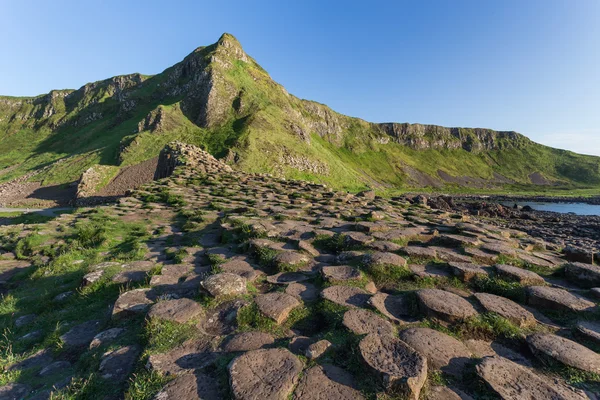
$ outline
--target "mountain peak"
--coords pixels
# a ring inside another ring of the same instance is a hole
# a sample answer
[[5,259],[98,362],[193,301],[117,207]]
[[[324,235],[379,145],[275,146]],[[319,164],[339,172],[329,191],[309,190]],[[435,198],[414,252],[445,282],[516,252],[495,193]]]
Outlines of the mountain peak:
[[223,46],[228,48],[232,47],[236,47],[242,49],[242,47],[240,43],[234,35],[226,32],[222,34],[217,42],[218,47],[219,46]]

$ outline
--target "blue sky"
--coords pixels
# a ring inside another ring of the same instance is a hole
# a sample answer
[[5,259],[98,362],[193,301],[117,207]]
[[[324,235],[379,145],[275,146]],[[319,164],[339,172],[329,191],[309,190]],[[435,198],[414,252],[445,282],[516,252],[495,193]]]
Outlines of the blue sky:
[[157,73],[179,61],[196,47],[214,43],[223,32],[233,33],[245,48],[273,77],[295,95],[327,104],[339,112],[377,122],[389,121],[430,123],[448,126],[487,127],[499,130],[516,130],[541,143],[585,153],[600,155],[600,0],[408,1],[320,1],[306,0],[297,2],[277,1],[137,1],[133,0],[39,1],[0,0],[0,34],[2,38],[2,61],[0,65],[0,95],[35,95],[59,88],[77,88],[88,82],[132,72]]

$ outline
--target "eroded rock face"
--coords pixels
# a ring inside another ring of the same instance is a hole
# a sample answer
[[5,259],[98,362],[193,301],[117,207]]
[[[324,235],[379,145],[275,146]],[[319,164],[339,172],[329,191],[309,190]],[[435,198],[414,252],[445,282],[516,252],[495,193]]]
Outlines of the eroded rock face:
[[210,276],[202,282],[202,287],[214,297],[225,296],[237,296],[246,293],[247,289],[246,284],[246,280],[237,274],[227,273],[218,273]]
[[550,399],[583,400],[588,397],[575,392],[544,377],[534,373],[530,370],[505,358],[499,357],[485,357],[477,367],[477,373],[498,395],[507,400],[538,399]]
[[276,349],[266,349],[251,351],[244,354],[233,360],[229,367],[231,389],[233,396],[236,400],[273,399],[287,400],[298,380],[299,375],[302,370],[302,363],[299,359],[286,349],[278,348]]
[[389,392],[402,394],[413,400],[417,400],[427,377],[427,360],[419,353],[402,341],[390,335],[369,334],[361,340],[359,347],[362,357],[375,374],[380,377],[384,385]]
[[155,174],[155,179],[159,179],[171,176],[176,167],[183,165],[196,168],[199,173],[232,172],[231,167],[215,159],[213,156],[196,146],[176,141],[168,144],[160,152],[158,164]]

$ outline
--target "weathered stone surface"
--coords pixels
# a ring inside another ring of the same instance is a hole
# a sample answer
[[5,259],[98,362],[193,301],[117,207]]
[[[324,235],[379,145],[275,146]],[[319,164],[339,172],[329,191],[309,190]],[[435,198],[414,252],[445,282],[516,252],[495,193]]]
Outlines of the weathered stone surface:
[[124,264],[122,267],[124,270],[120,272],[113,276],[111,280],[116,283],[120,283],[122,284],[144,282],[148,277],[151,270],[155,267],[155,263],[150,261],[135,261],[130,263]]
[[477,373],[502,399],[511,400],[536,399],[584,400],[586,397],[575,392],[540,375],[536,374],[529,369],[502,357],[485,357],[477,367]]
[[5,400],[21,400],[25,398],[32,390],[30,386],[25,384],[14,383],[10,383],[4,386],[0,386],[0,399]]
[[462,394],[460,395],[455,391],[448,387],[444,386],[433,386],[429,388],[426,399],[429,400],[472,400],[472,397]]
[[123,333],[126,331],[122,328],[112,328],[105,331],[101,332],[94,336],[89,346],[90,349],[93,349],[102,345],[109,343],[113,341]]
[[430,317],[436,318],[448,322],[453,322],[465,319],[472,316],[477,315],[477,312],[470,303],[456,294],[437,289],[422,289],[417,292],[417,296],[419,307],[423,313]]
[[501,277],[505,279],[518,282],[524,285],[541,285],[545,283],[544,279],[539,275],[534,272],[524,269],[504,264],[499,264],[494,266],[496,273]]
[[229,339],[222,347],[224,352],[238,352],[256,350],[270,346],[274,343],[274,337],[267,333],[257,331],[253,332],[246,332],[238,334]]
[[290,351],[296,354],[300,355],[304,355],[309,346],[317,340],[306,336],[294,336],[290,341],[288,346]]
[[371,254],[366,254],[364,257],[364,264],[371,266],[384,266],[388,265],[395,266],[406,266],[407,262],[404,258],[396,254],[389,252],[376,252]]
[[300,253],[293,251],[284,251],[279,253],[274,257],[273,261],[275,265],[279,271],[295,271],[300,267],[307,264],[309,261],[309,257],[305,254]]
[[153,399],[156,400],[219,400],[223,399],[223,394],[217,382],[212,376],[196,372],[194,373],[182,374],[166,385]]
[[258,277],[264,274],[254,266],[248,262],[237,257],[218,265],[222,272],[227,273],[231,273],[239,275],[248,281],[251,282],[255,281]]
[[149,297],[150,289],[135,289],[121,294],[115,303],[112,312],[113,318],[124,318],[138,314],[146,313],[153,301]]
[[60,336],[61,341],[66,348],[73,348],[87,346],[98,332],[101,327],[101,321],[96,320],[85,322],[74,327],[64,334]]
[[149,356],[146,367],[166,375],[177,374],[182,374],[189,370],[200,369],[210,365],[216,360],[219,354],[216,352],[214,343],[205,338],[199,339],[192,339],[186,342],[182,345],[162,354],[153,354]]
[[38,375],[42,377],[50,376],[58,372],[60,372],[71,367],[71,363],[67,361],[56,361],[41,369]]
[[501,255],[511,256],[514,257],[516,256],[516,252],[515,248],[511,247],[510,246],[506,244],[496,243],[486,243],[480,247],[482,249],[489,252]]
[[476,278],[484,278],[488,276],[488,273],[485,269],[478,265],[469,263],[454,262],[450,262],[449,265],[453,272],[453,274],[463,281],[468,282]]
[[527,300],[528,304],[535,307],[553,310],[570,312],[571,311],[579,312],[584,311],[589,311],[595,308],[595,303],[577,296],[563,289],[541,286],[532,286],[527,289]]
[[203,309],[198,303],[190,299],[183,298],[181,299],[177,299],[160,301],[151,307],[148,313],[148,317],[166,320],[180,323],[184,323],[203,314]]
[[532,352],[543,361],[550,359],[575,368],[594,373],[600,373],[600,354],[596,353],[590,349],[568,339],[552,334],[535,333],[527,337],[527,342]]
[[318,288],[314,285],[310,283],[292,283],[287,286],[285,293],[305,302],[309,302],[317,300],[319,296],[319,292]]
[[362,395],[356,388],[352,377],[349,373],[338,367],[326,364],[313,367],[307,370],[301,379],[294,393],[294,399],[299,400],[361,400],[365,398]]
[[577,323],[576,328],[578,333],[587,339],[592,341],[600,345],[600,323],[595,321],[581,321]]
[[196,326],[207,334],[217,336],[231,334],[237,327],[237,314],[240,308],[248,304],[248,302],[244,300],[232,300],[220,304],[212,310],[209,310],[203,320]]
[[462,376],[463,371],[471,356],[469,349],[461,342],[450,336],[432,329],[426,328],[410,328],[403,331],[399,334],[400,339],[427,358],[428,362],[428,368],[438,369],[445,373],[458,377]]
[[476,293],[474,295],[486,311],[495,313],[507,319],[516,325],[522,327],[530,326],[536,323],[534,315],[513,301],[500,296],[486,293]]
[[435,250],[431,248],[427,247],[411,246],[406,246],[401,249],[401,251],[413,260],[431,260],[436,258],[437,254]]
[[133,369],[135,363],[140,352],[140,348],[136,345],[128,346],[109,352],[105,353],[102,357],[99,369],[99,372],[102,378],[116,382],[122,382],[126,380]]
[[309,345],[305,351],[305,356],[310,360],[316,359],[325,353],[329,348],[333,344],[327,340],[323,339]]
[[368,293],[361,289],[356,287],[336,285],[337,286],[332,286],[325,289],[321,292],[321,296],[325,299],[346,307],[365,307],[370,297]]
[[44,349],[36,352],[23,360],[12,365],[7,369],[10,371],[19,370],[23,370],[31,368],[39,368],[47,365],[53,362],[52,353],[50,349]]
[[273,275],[267,276],[267,282],[274,284],[288,285],[294,283],[298,283],[303,282],[309,279],[307,275],[297,272],[283,272]]
[[375,374],[381,378],[383,383],[387,390],[393,393],[400,393],[412,400],[418,399],[421,390],[427,378],[427,359],[405,343],[393,336],[387,335],[369,334],[359,342],[359,349],[362,356],[365,361]]
[[15,327],[20,328],[24,326],[31,325],[29,324],[33,323],[36,318],[36,314],[29,314],[22,316],[18,317],[15,321]]
[[473,259],[483,263],[490,264],[495,263],[498,259],[498,255],[490,253],[474,247],[467,247],[462,250],[467,254],[470,255]]
[[599,266],[577,262],[573,262],[565,265],[565,274],[568,279],[575,282],[579,285],[583,287],[589,288],[594,287],[600,285],[600,266]]
[[354,308],[346,312],[343,317],[343,325],[348,329],[358,335],[362,335],[372,333],[385,334],[392,335],[394,332],[394,328],[391,323],[385,320],[374,313],[367,310]]
[[247,292],[246,279],[237,274],[229,273],[217,273],[219,274],[212,275],[207,278],[201,283],[204,289],[208,291],[213,297],[226,296],[236,296],[244,294]]
[[424,265],[418,264],[409,264],[408,267],[412,273],[419,277],[424,278],[448,278],[453,276],[452,270],[448,266],[432,263]]
[[343,241],[345,246],[350,247],[358,247],[363,246],[373,241],[374,238],[368,235],[361,232],[346,232],[343,236]]
[[286,320],[290,312],[301,304],[296,298],[285,293],[277,292],[273,292],[262,295],[260,295],[255,298],[255,302],[261,312],[266,316],[272,319],[277,323],[280,324]]
[[350,266],[327,266],[322,268],[322,274],[324,279],[331,282],[342,281],[357,280],[361,278],[360,272],[356,269]]
[[410,304],[406,297],[398,295],[391,295],[379,292],[374,295],[369,299],[368,304],[390,319],[400,323],[404,323],[408,321],[411,313]]
[[233,360],[229,367],[231,389],[234,399],[239,400],[271,399],[287,400],[298,380],[298,376],[302,370],[302,362],[286,349],[277,348],[275,349],[264,349],[247,352]]

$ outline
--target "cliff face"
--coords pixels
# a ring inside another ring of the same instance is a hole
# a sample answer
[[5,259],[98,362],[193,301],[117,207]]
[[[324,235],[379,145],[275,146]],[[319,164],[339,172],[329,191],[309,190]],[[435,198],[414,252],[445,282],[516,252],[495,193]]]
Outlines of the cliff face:
[[535,172],[552,185],[600,185],[600,164],[596,158],[553,149],[535,143],[515,132],[501,132],[479,128],[450,128],[432,125],[401,123],[371,123],[337,113],[325,105],[296,98],[271,79],[267,72],[247,54],[233,36],[225,33],[214,45],[197,48],[183,60],[158,75],[147,76],[136,73],[87,84],[77,90],[58,90],[33,98],[0,97],[0,145],[4,150],[0,157],[0,181],[8,181],[44,167],[44,172],[36,175],[42,182],[62,184],[77,180],[82,173],[95,165],[106,165],[119,168],[135,165],[155,157],[167,143],[177,140],[198,146],[218,157],[224,157],[233,167],[252,172],[269,172],[277,175],[317,180],[344,188],[379,187],[442,186],[446,184],[469,186],[469,182],[488,182],[492,185],[508,184],[534,185],[539,179],[529,178]]

